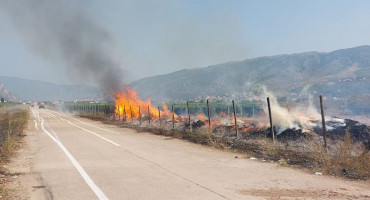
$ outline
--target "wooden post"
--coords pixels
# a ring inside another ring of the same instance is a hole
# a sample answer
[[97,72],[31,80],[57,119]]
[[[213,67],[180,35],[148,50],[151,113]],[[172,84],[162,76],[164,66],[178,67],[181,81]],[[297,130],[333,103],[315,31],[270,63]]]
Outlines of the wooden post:
[[237,120],[235,106],[234,100],[232,100],[233,107],[233,111],[235,124],[236,136],[238,140],[239,136],[237,124]]
[[149,105],[148,106],[148,115],[149,125],[150,127],[151,119],[150,112]]
[[320,106],[321,110],[322,122],[323,133],[324,139],[324,148],[327,148],[327,138],[325,119],[323,105],[322,95],[320,95]]
[[174,107],[172,104],[172,127],[174,130],[174,121],[175,123],[174,118]]
[[187,101],[187,105],[188,117],[188,121],[190,130],[192,130],[191,123],[190,114],[189,105]]
[[161,128],[161,115],[159,105],[158,108],[159,116],[158,114],[159,120],[159,124]]
[[143,124],[142,123],[141,109],[140,105],[139,107],[139,125]]
[[209,101],[207,98],[207,107],[208,115],[208,119],[209,131],[211,128],[211,121],[210,114],[209,105]]
[[120,106],[118,104],[118,121],[120,121]]
[[272,117],[270,103],[269,97],[267,97],[268,108],[269,116],[270,125],[270,129],[272,136],[273,142],[275,142],[275,137],[272,121]]

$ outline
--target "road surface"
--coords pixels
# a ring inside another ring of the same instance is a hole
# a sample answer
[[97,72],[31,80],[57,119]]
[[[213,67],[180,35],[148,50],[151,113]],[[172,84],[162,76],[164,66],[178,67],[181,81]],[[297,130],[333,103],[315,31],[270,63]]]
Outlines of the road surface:
[[147,133],[139,133],[133,130],[118,127],[80,118],[52,110],[33,108],[31,120],[25,140],[28,146],[22,153],[24,158],[30,166],[13,164],[17,173],[17,169],[27,173],[19,177],[20,191],[19,199],[114,199],[143,200],[147,199],[170,200],[182,199],[201,200],[208,199],[213,200],[236,199],[370,199],[370,190],[369,183],[344,180],[339,178],[315,175],[301,170],[278,166],[277,164],[248,159],[244,155],[222,151],[163,136],[158,136]]

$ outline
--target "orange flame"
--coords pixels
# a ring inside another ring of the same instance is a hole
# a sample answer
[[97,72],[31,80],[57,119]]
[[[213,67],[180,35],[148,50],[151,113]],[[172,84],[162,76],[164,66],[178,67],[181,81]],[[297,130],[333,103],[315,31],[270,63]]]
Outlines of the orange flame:
[[203,113],[199,113],[201,114],[197,114],[199,115],[197,116],[200,121],[205,122],[207,121],[205,115]]
[[[168,110],[167,106],[164,103],[162,106],[163,110],[160,111],[152,105],[151,99],[146,100],[148,101],[143,101],[137,96],[137,92],[136,91],[126,87],[126,91],[120,92],[115,94],[115,102],[116,106],[115,113],[121,115],[125,115],[126,119],[127,120],[128,120],[134,117],[135,118],[139,118],[141,113],[142,116],[148,116],[150,113],[150,118],[154,119],[158,119],[159,117],[159,111],[161,115],[161,117],[167,115],[172,115],[172,112]],[[140,114],[139,112],[139,107],[140,108]]]

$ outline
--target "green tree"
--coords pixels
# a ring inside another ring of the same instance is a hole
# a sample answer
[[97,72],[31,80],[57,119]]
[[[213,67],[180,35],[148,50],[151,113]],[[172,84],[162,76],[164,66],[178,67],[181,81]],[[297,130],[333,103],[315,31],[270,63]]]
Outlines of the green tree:
[[2,96],[1,98],[1,102],[3,103],[4,102],[4,98]]

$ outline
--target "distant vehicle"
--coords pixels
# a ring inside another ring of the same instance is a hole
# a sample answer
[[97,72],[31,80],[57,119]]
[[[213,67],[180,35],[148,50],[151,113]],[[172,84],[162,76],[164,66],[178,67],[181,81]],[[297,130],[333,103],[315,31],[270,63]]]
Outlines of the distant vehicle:
[[44,109],[46,107],[43,105],[39,105],[40,110],[41,109]]

